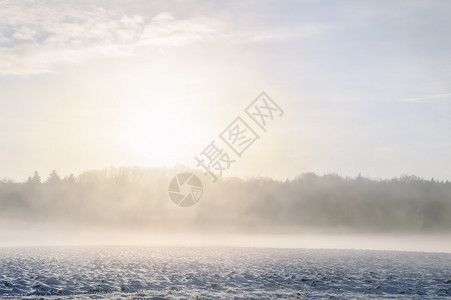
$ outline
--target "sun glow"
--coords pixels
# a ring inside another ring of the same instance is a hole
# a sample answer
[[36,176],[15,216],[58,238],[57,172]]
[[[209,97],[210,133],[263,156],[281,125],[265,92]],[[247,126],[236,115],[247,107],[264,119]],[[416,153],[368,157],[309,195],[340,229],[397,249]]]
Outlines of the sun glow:
[[172,165],[185,161],[187,157],[193,154],[192,146],[196,131],[200,130],[201,126],[196,120],[195,113],[180,96],[166,96],[162,97],[156,97],[150,101],[143,107],[129,109],[125,112],[117,135],[117,139],[123,151],[133,156],[133,162],[140,164],[165,165]]

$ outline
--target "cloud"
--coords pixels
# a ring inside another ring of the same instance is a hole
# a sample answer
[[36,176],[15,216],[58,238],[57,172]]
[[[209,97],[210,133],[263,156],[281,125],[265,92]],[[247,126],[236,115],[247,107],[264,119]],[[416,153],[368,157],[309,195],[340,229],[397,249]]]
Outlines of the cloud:
[[[227,13],[218,14],[214,11],[205,12],[206,7],[187,1],[166,2],[165,6],[132,0],[125,2],[78,1],[74,0],[58,1],[5,0],[0,3],[0,75],[10,75],[35,74],[54,71],[58,65],[85,62],[88,58],[103,57],[130,56],[135,54],[138,48],[178,47],[200,41],[224,39],[230,41],[249,43],[261,43],[285,40],[316,37],[324,33],[328,28],[328,24],[316,23],[297,24],[293,26],[234,26],[234,16]],[[183,4],[183,9],[179,6]]]
[[308,23],[292,28],[289,30],[286,29],[266,30],[258,32],[250,37],[249,40],[251,42],[267,42],[276,40],[280,40],[300,38],[309,38],[317,36],[322,34],[326,31],[328,27],[326,24],[314,23]]
[[18,28],[15,32],[12,37],[17,40],[33,41],[36,34],[36,31],[28,27],[21,27],[23,28]]
[[[223,24],[217,21],[206,18],[188,18],[178,19],[168,12],[164,12],[150,18],[148,12],[143,11],[142,14],[132,14],[124,12],[116,8],[112,9],[82,2],[50,2],[45,5],[40,2],[5,1],[0,5],[0,74],[32,74],[52,71],[56,65],[63,63],[71,63],[82,62],[89,58],[99,56],[117,56],[132,55],[136,47],[157,47],[176,46],[218,36]],[[8,46],[1,45],[8,42]]]
[[451,101],[451,93],[444,93],[440,94],[436,94],[427,96],[420,97],[410,98],[405,99],[405,101],[410,102],[422,102],[441,101]]
[[221,22],[205,19],[198,19],[197,21],[187,20],[178,20],[168,13],[161,13],[152,19],[152,20],[144,29],[141,36],[140,44],[161,45],[173,45],[177,46],[182,44],[215,37],[220,32],[217,30],[223,26]]
[[5,36],[0,32],[0,45],[4,43],[6,43],[10,41],[10,39]]

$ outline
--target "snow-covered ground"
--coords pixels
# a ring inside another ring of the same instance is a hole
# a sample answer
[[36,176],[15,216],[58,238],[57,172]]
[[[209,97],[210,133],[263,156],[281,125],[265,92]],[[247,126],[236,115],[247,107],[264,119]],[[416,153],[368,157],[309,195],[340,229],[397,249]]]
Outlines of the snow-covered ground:
[[451,297],[451,254],[356,250],[314,250],[242,248],[112,247],[43,247],[23,248],[0,248],[0,297],[9,298],[24,297],[28,299],[40,298],[51,299],[62,298],[157,299],[198,298],[203,299],[226,298],[238,299],[259,298],[310,298],[356,299],[374,298],[437,299]]

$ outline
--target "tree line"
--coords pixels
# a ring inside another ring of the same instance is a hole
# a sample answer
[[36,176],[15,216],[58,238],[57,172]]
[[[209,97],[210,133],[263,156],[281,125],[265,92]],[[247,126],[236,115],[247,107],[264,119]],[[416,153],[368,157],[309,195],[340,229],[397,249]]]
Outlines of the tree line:
[[[318,175],[311,173],[302,174],[295,178],[281,181],[268,178],[223,178],[215,183],[201,172],[179,166],[172,168],[144,168],[132,167],[110,168],[85,172],[77,176],[72,175],[61,177],[54,170],[44,181],[37,171],[24,182],[0,180],[0,221],[49,222],[79,224],[86,226],[109,226],[159,228],[168,229],[212,230],[236,232],[292,232],[316,230],[366,232],[451,232],[451,183],[447,181],[425,180],[415,176],[403,176],[391,179],[372,179],[360,176],[351,178],[334,174]],[[204,184],[203,196],[199,203],[189,208],[179,208],[168,199],[168,184],[174,175],[183,171],[195,172]]]

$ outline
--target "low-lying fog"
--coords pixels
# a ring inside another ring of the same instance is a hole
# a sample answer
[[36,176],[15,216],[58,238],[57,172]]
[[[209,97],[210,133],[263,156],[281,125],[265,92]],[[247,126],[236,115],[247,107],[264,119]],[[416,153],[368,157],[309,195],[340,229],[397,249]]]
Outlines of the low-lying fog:
[[41,180],[38,173],[21,183],[4,180],[0,182],[0,246],[64,245],[94,244],[99,245],[130,245],[221,246],[380,249],[397,250],[451,252],[451,183],[425,180],[412,176],[408,176],[387,180],[374,180],[361,177],[345,178],[335,175],[304,174],[292,180],[278,181],[262,178],[247,179],[229,178],[213,183],[202,174],[198,173],[204,184],[204,192],[200,202],[191,207],[183,208],[176,205],[169,200],[167,191],[169,180],[184,168],[162,169],[112,168],[99,171],[90,171],[77,176],[59,177],[55,172],[46,180]]

